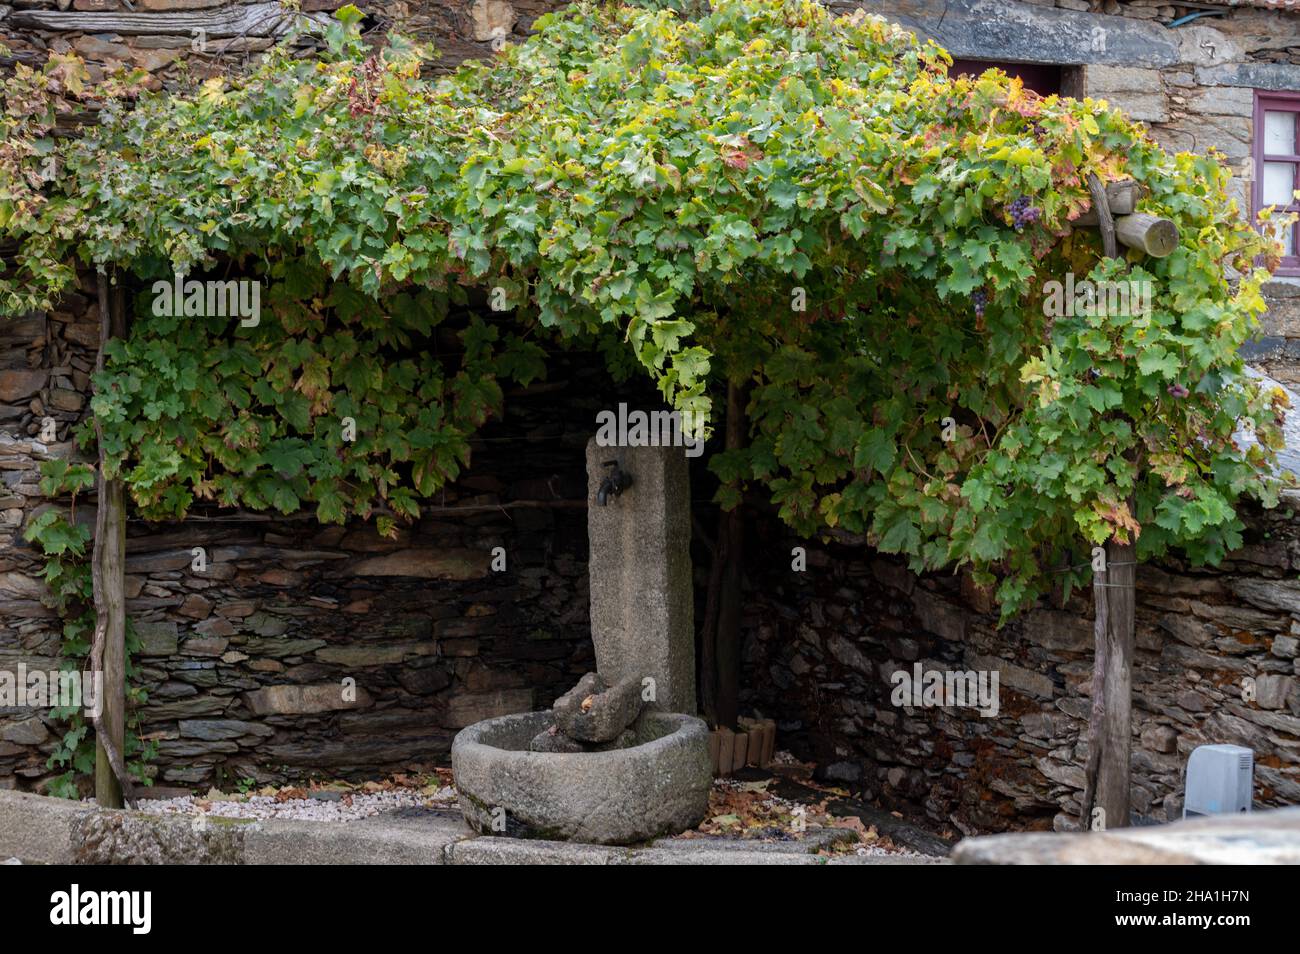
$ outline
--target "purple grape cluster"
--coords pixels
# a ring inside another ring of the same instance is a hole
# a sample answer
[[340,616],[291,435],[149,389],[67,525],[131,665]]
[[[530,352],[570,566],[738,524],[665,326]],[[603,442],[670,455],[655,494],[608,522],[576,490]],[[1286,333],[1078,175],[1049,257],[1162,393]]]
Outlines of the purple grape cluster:
[[1020,196],[1007,207],[1012,219],[1012,223],[1018,232],[1023,230],[1025,226],[1038,221],[1040,217],[1040,210],[1030,205],[1030,197]]
[[988,299],[987,292],[983,289],[978,289],[971,293],[971,298],[977,318],[983,319]]
[[1172,396],[1180,399],[1188,397],[1190,393],[1186,387],[1180,383],[1176,383],[1168,386],[1167,391]]

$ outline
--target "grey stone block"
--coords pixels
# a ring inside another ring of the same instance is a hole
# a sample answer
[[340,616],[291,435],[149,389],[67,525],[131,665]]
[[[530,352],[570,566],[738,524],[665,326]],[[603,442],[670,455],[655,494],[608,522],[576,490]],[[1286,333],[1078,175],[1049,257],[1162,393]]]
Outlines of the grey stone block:
[[1252,90],[1239,87],[1208,87],[1196,90],[1189,94],[1188,103],[1189,112],[1241,117],[1249,119],[1253,114],[1254,95]]
[[448,863],[454,865],[600,865],[609,864],[621,851],[616,848],[566,842],[489,837],[482,837],[458,842],[447,849]]
[[75,820],[72,827],[72,862],[79,864],[243,864],[243,833],[253,823],[242,820],[153,815],[135,812],[104,809],[89,813]]
[[458,815],[433,812],[384,814],[356,821],[331,823],[299,820],[261,820],[155,815],[142,812],[100,809],[88,804],[0,790],[0,858],[15,857],[26,862],[64,864],[445,864],[447,847],[471,835]]
[[137,622],[133,624],[136,633],[142,644],[140,652],[145,656],[166,656],[175,654],[178,649],[178,627],[175,621],[165,621],[161,622]]
[[244,855],[247,864],[333,865],[338,864],[431,865],[446,863],[446,849],[471,835],[459,817],[429,813],[418,817],[402,817],[394,813],[386,813],[367,819],[343,823],[290,820],[266,820],[249,827],[244,835]]
[[587,742],[607,742],[615,740],[635,721],[643,706],[641,678],[634,675],[608,687],[596,673],[587,673],[574,688],[557,699],[553,706],[558,730],[569,738]]
[[740,866],[769,865],[811,865],[826,864],[827,858],[807,853],[785,853],[760,851],[730,850],[705,847],[694,851],[672,851],[656,848],[636,851],[612,861],[613,864],[638,865],[736,865]]
[[1286,705],[1288,697],[1296,685],[1296,678],[1288,675],[1262,674],[1256,679],[1256,702],[1262,709],[1282,709]]
[[73,860],[71,835],[74,824],[95,811],[94,807],[82,803],[19,792],[0,790],[0,856],[18,858],[24,861],[51,864],[67,864]]
[[1300,66],[1287,63],[1242,62],[1221,64],[1195,68],[1195,81],[1201,86],[1234,86],[1277,91],[1300,90]]
[[1246,57],[1241,47],[1233,38],[1213,27],[1207,25],[1203,19],[1200,23],[1189,24],[1173,32],[1179,42],[1180,62],[1199,68],[1209,68],[1239,61]]
[[872,854],[862,855],[851,854],[831,857],[826,863],[832,865],[947,865],[952,863],[950,859],[943,857],[926,856],[920,857],[908,855],[876,855]]
[[244,693],[245,703],[254,715],[311,714],[336,710],[362,708],[372,704],[371,696],[362,688],[357,686],[355,700],[345,701],[342,683],[326,683],[326,684],[302,686],[286,685],[270,686]]
[[829,6],[842,13],[862,6],[939,43],[955,57],[1060,64],[1108,64],[1157,68],[1175,65],[1184,59],[1176,35],[1154,23],[1085,12],[1028,5],[1008,0],[915,0],[892,7],[835,0]]
[[[692,566],[690,558],[690,492],[686,458],[681,447],[600,447],[593,438],[587,446],[590,599],[591,627],[599,674],[611,684],[630,678],[654,678],[655,706],[666,711],[692,713],[696,712]],[[608,460],[615,460],[635,480],[628,490],[602,507],[594,502]]]

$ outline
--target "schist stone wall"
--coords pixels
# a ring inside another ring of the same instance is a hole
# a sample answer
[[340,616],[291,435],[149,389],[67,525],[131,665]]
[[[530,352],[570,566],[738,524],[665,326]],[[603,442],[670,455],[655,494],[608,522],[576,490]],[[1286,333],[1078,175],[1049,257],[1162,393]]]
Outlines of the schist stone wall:
[[[748,706],[778,720],[780,744],[818,762],[825,776],[890,806],[922,811],[935,821],[967,832],[1066,825],[1076,816],[1084,778],[1093,640],[1089,594],[1077,595],[1066,607],[1044,605],[999,629],[991,604],[961,576],[916,577],[892,559],[855,545],[823,546],[788,538],[774,522],[758,524],[748,560],[744,687]],[[1247,544],[1216,571],[1197,571],[1175,562],[1137,568],[1136,664],[1133,673],[1133,808],[1139,819],[1161,821],[1179,818],[1187,754],[1200,743],[1235,743],[1255,750],[1257,806],[1300,803],[1300,581],[1300,536],[1293,497],[1276,510],[1253,513]],[[894,706],[891,696],[895,671],[911,672],[918,661],[924,670],[999,672],[999,714],[987,719],[971,709]],[[789,553],[796,544],[808,547],[808,571],[792,572]]]
[[[0,6],[0,40],[18,59],[43,62],[47,51],[62,53],[72,49],[100,70],[122,64],[147,70],[155,76],[155,86],[174,86],[182,80],[182,64],[191,76],[202,78],[240,67],[296,29],[302,34],[292,42],[307,48],[317,43],[310,35],[348,0],[302,0],[296,12],[274,0],[133,0],[8,0]],[[364,0],[355,4],[367,15],[366,28],[377,31],[395,30],[435,46],[440,54],[435,70],[449,70],[467,58],[489,56],[495,44],[525,35],[539,15],[563,5],[562,0]]]

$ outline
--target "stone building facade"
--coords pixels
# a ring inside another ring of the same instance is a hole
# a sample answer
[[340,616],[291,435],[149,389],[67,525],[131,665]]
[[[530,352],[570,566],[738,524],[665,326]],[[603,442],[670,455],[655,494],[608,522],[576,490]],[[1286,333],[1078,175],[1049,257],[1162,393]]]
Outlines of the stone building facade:
[[[546,705],[593,664],[588,632],[582,450],[597,409],[610,405],[611,382],[578,364],[558,367],[545,384],[507,398],[508,414],[476,443],[473,469],[396,542],[382,541],[365,525],[323,529],[310,521],[245,519],[209,511],[179,526],[130,525],[127,608],[145,644],[136,661],[151,701],[140,713],[144,733],[158,743],[157,783],[165,789],[298,778],[307,773],[370,775],[443,761],[454,730],[479,718]],[[772,519],[756,514],[746,571],[746,703],[781,722],[782,744],[819,763],[822,773],[881,801],[968,831],[1065,824],[1081,789],[1091,636],[1087,601],[1038,610],[999,630],[977,594],[955,577],[919,579],[848,540],[829,547],[788,539]],[[898,0],[841,4],[880,13],[941,42],[966,70],[998,65],[1067,94],[1104,98],[1144,122],[1169,149],[1221,152],[1233,166],[1243,214],[1255,199],[1259,96],[1300,91],[1300,3],[1291,0],[1185,5],[1154,0]],[[1299,529],[1288,506],[1254,518],[1250,543],[1217,573],[1172,563],[1140,572],[1133,770],[1136,812],[1151,821],[1177,816],[1185,755],[1201,742],[1238,742],[1256,749],[1259,804],[1300,802]],[[58,622],[41,602],[40,560],[22,540],[22,529],[45,506],[36,481],[40,460],[73,454],[68,429],[85,414],[99,318],[90,284],[49,312],[0,324],[0,668],[49,666],[57,652]],[[303,0],[295,11],[266,0],[0,0],[0,67],[74,49],[99,70],[124,62],[148,70],[159,88],[240,68],[276,41],[313,45],[310,30],[286,39],[288,27],[324,18],[341,0]],[[400,30],[438,45],[442,70],[526,31],[557,0],[384,0],[360,3],[369,30]],[[998,670],[1005,700],[997,717],[891,705],[889,677],[896,669],[927,661],[931,666]],[[0,709],[0,786],[39,788],[52,773],[45,764],[59,727],[42,713]],[[1300,280],[1282,276],[1268,285],[1271,307],[1252,361],[1282,382],[1300,386]],[[810,546],[809,571],[793,575],[783,554],[796,544]],[[334,687],[347,677],[357,682],[356,701],[340,707]],[[189,570],[192,547],[203,546],[210,566],[202,576]],[[58,420],[57,442],[36,440],[44,416]],[[489,554],[499,545],[508,553],[508,570],[493,571]]]

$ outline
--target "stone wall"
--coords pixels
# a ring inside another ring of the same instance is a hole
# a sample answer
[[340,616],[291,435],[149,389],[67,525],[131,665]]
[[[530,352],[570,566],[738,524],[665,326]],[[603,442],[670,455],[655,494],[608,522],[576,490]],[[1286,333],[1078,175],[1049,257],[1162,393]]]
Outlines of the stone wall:
[[[916,577],[893,560],[856,545],[823,546],[788,538],[774,520],[759,524],[746,568],[745,703],[759,714],[778,719],[779,744],[819,763],[823,776],[891,807],[923,812],[936,822],[968,832],[1067,826],[1076,813],[1083,784],[1093,642],[1089,594],[1076,595],[1065,607],[1044,605],[999,629],[991,604],[961,576]],[[1300,582],[1300,532],[1294,512],[1300,497],[1292,497],[1276,510],[1254,514],[1246,545],[1217,571],[1198,571],[1175,562],[1137,568],[1137,647],[1133,678],[1133,808],[1139,820],[1163,821],[1181,817],[1183,773],[1190,750],[1204,743],[1235,743],[1255,749],[1257,806],[1300,804]],[[964,709],[893,706],[891,676],[918,663],[928,670],[997,670],[1001,705],[995,719]],[[808,547],[808,571],[792,572],[788,555],[794,545]]]
[[[389,543],[364,524],[323,528],[308,520],[259,520],[208,511],[174,527],[130,523],[127,611],[143,641],[137,682],[148,694],[140,731],[160,748],[152,769],[161,788],[300,778],[309,773],[365,775],[444,762],[454,730],[482,718],[547,705],[593,665],[587,611],[584,447],[602,394],[612,386],[604,374],[559,360],[546,383],[508,398],[508,419],[488,426],[474,446],[474,473],[443,493],[418,525]],[[22,530],[48,505],[37,487],[42,460],[76,455],[69,431],[85,412],[99,331],[93,281],[90,275],[53,313],[0,322],[0,653],[0,668],[57,669],[60,622],[42,602],[41,557],[22,540]],[[0,5],[0,65],[43,60],[47,52],[77,51],[91,64],[92,80],[120,64],[148,69],[156,88],[243,67],[275,41],[314,45],[311,34],[284,41],[290,15],[275,4],[193,0],[18,0]],[[561,4],[544,0],[467,0],[453,3],[362,3],[371,30],[396,29],[436,45],[441,71],[471,56],[490,55],[494,40],[527,32],[536,16]],[[0,709],[0,787],[38,788],[53,774],[45,764],[62,728],[31,709]],[[301,12],[318,23],[343,0],[303,0]],[[507,571],[493,572],[489,553],[499,545],[506,551]],[[43,419],[55,418],[57,442],[38,441]],[[205,548],[207,569],[191,571],[191,548]],[[344,702],[344,679],[356,680],[356,700]],[[78,517],[93,520],[93,501],[81,500]],[[193,45],[200,26],[207,46]]]
[[[0,6],[0,44],[10,49],[11,57],[28,63],[43,62],[47,53],[75,51],[91,64],[93,79],[120,64],[149,70],[154,87],[178,85],[187,78],[201,79],[247,65],[257,54],[284,40],[307,49],[320,43],[314,35],[347,0],[301,0],[297,12],[275,0],[134,0],[8,0]],[[563,5],[562,0],[361,0],[355,4],[366,14],[365,29],[379,33],[396,31],[434,46],[440,55],[434,71],[447,71],[467,58],[491,55],[494,43],[526,35],[537,16]],[[299,35],[284,39],[294,29]]]

